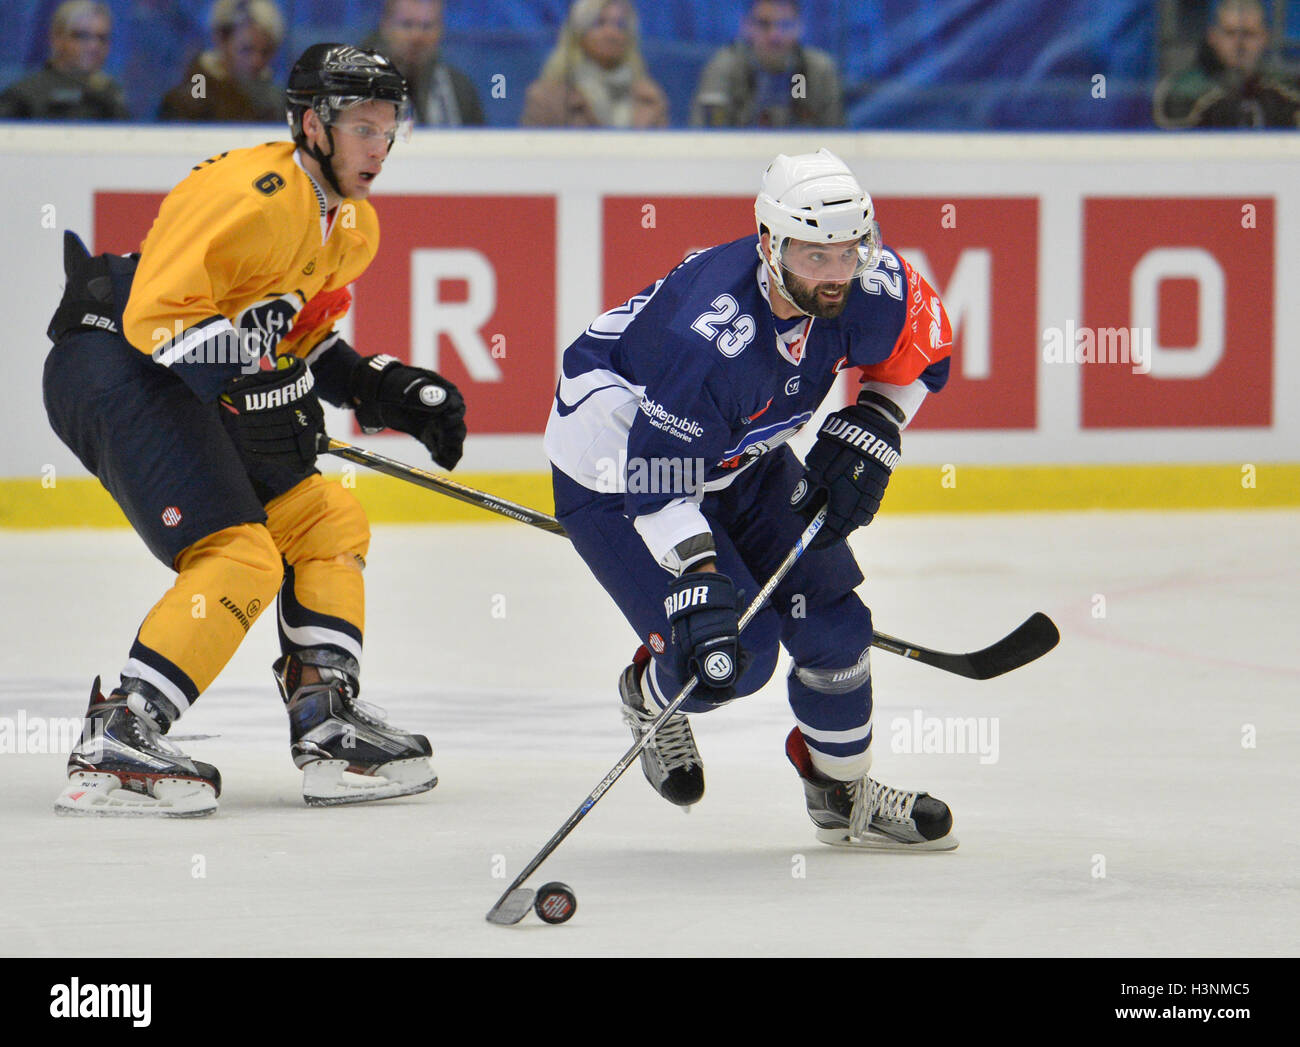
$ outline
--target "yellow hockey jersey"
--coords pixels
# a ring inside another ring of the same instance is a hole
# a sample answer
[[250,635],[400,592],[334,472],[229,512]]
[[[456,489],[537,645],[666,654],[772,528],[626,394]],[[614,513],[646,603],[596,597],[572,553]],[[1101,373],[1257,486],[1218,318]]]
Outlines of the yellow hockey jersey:
[[178,373],[205,402],[215,400],[229,379],[255,368],[258,357],[292,354],[308,358],[326,347],[334,321],[346,313],[351,300],[346,286],[362,274],[377,252],[379,233],[376,212],[367,201],[346,200],[329,213],[323,192],[297,162],[293,142],[279,142],[227,152],[202,162],[167,195],[141,247],[141,255],[123,317],[123,334],[132,345]]

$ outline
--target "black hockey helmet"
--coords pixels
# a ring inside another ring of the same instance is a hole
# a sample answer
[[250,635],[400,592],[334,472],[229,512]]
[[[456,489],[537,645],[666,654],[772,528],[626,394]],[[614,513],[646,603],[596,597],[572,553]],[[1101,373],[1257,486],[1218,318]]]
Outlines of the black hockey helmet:
[[[406,136],[410,128],[410,96],[407,83],[390,59],[380,52],[338,43],[318,43],[307,48],[294,64],[289,76],[287,88],[287,117],[294,142],[320,163],[323,171],[335,191],[339,191],[330,162],[334,147],[331,126],[341,113],[354,105],[371,100],[387,101],[395,105],[399,135]],[[303,129],[303,115],[310,107],[325,126],[331,152],[328,156],[307,142]]]

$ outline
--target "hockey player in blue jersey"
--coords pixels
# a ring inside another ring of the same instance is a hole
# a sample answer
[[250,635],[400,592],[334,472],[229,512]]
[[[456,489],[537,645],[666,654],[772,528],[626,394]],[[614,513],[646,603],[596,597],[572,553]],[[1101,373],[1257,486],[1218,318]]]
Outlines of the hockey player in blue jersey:
[[[694,673],[700,685],[642,752],[642,767],[653,788],[675,805],[690,806],[704,795],[703,765],[687,718],[758,690],[773,675],[782,643],[793,659],[787,690],[795,722],[785,748],[803,783],[807,808],[822,842],[868,848],[947,850],[956,846],[949,807],[928,794],[889,788],[872,779],[871,613],[853,590],[864,579],[844,537],[873,518],[899,455],[901,433],[927,394],[943,388],[948,371],[952,329],[937,295],[905,260],[881,244],[870,198],[841,159],[824,151],[776,158],[766,170],[755,205],[757,235],[695,253],[646,290],[601,316],[567,349],[544,444],[552,464],[557,515],[582,557],[643,641],[618,685],[625,719],[638,739]],[[857,370],[862,382],[856,402],[828,416],[804,465],[785,444],[808,423],[844,368]],[[737,619],[824,503],[826,525],[740,637]]]

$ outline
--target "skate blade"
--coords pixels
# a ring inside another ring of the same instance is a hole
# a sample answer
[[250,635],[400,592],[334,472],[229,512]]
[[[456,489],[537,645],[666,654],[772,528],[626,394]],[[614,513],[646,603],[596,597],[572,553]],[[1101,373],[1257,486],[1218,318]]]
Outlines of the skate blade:
[[949,851],[957,848],[960,841],[950,832],[939,839],[909,843],[875,832],[869,832],[868,836],[861,838],[850,836],[846,829],[817,829],[816,836],[819,841],[832,846],[871,851],[900,853],[907,852],[938,851]]
[[372,801],[416,794],[435,788],[438,780],[426,757],[392,761],[376,768],[373,774],[363,775],[347,771],[347,760],[320,760],[307,764],[303,769],[303,797],[308,806],[334,806]]
[[190,779],[162,778],[153,782],[153,795],[146,795],[123,789],[116,775],[103,772],[75,772],[54,804],[55,813],[64,816],[154,817],[204,817],[217,810],[217,797],[212,785]]

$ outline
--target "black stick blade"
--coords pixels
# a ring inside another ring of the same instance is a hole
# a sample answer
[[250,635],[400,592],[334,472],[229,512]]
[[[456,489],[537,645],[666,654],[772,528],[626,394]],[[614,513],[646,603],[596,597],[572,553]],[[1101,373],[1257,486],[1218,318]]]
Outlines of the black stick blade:
[[968,656],[972,678],[984,680],[1004,674],[1037,659],[1051,650],[1059,643],[1060,637],[1058,629],[1049,617],[1041,612],[1036,612],[1011,633],[991,646]]
[[912,644],[878,631],[873,635],[872,646],[969,679],[986,680],[1006,673],[1040,657],[1059,643],[1059,633],[1051,619],[1041,612],[1036,612],[1015,630],[992,645],[980,651],[964,653],[943,652]]

